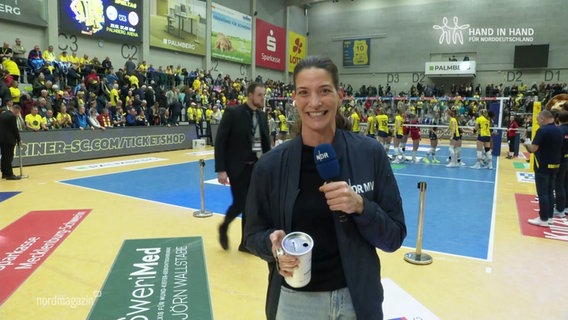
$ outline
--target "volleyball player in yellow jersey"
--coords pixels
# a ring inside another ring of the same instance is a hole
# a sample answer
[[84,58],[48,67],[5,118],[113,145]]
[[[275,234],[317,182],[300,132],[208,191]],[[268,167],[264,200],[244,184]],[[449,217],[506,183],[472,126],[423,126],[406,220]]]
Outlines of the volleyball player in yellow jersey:
[[352,122],[352,132],[359,134],[360,128],[360,117],[356,108],[354,108],[350,117]]
[[384,111],[383,107],[379,107],[381,108],[378,108],[378,113],[376,117],[376,121],[377,125],[378,128],[377,133],[379,140],[383,146],[388,157],[388,155],[390,146],[389,133],[389,129],[388,124],[389,120],[388,116],[384,113]]
[[404,120],[402,116],[402,111],[403,110],[399,109],[397,111],[397,115],[395,116],[394,139],[394,158],[393,163],[399,163],[404,161],[405,159],[402,153],[402,149],[400,146],[400,144],[403,139],[403,126]]
[[478,133],[477,142],[477,162],[470,168],[477,169],[481,169],[483,161],[487,161],[488,165],[488,169],[493,169],[491,149],[490,146],[491,138],[490,121],[487,115],[487,109],[479,109],[479,115],[476,120],[475,129]]
[[286,139],[287,133],[289,129],[288,128],[286,116],[282,113],[284,112],[280,112],[278,113],[279,129],[279,139],[282,139],[280,140],[285,141]]
[[450,163],[447,164],[446,167],[459,167],[458,161],[460,152],[462,135],[460,131],[456,117],[456,113],[454,110],[448,109],[447,112],[450,118],[448,131],[450,135],[450,147],[449,145],[450,159],[451,157]]
[[376,139],[376,130],[375,113],[373,109],[372,108],[368,110],[367,123],[366,131],[365,134],[370,137],[374,139]]

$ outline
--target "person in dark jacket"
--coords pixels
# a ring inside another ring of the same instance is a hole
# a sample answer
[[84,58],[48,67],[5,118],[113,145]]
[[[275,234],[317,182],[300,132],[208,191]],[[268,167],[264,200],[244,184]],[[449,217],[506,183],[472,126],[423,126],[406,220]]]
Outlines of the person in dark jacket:
[[14,149],[16,145],[21,145],[22,143],[17,125],[17,119],[14,113],[14,108],[18,108],[20,107],[11,105],[10,110],[4,109],[0,109],[0,146],[1,162],[0,166],[2,175],[2,179],[13,180],[18,180],[22,177],[14,175],[12,167],[12,164],[14,156]]
[[[342,99],[339,89],[337,66],[328,58],[313,56],[301,60],[294,69],[294,86],[293,99],[299,115],[297,123],[299,134],[293,139],[275,148],[261,158],[254,168],[246,205],[245,246],[252,253],[269,262],[269,280],[266,305],[266,319],[382,319],[383,290],[380,279],[380,263],[376,248],[390,253],[400,248],[407,233],[400,193],[386,153],[377,140],[351,132],[346,119],[338,112]],[[292,275],[299,262],[298,258],[282,253],[282,240],[286,234],[298,231],[308,233],[315,243],[312,251],[311,280],[305,287],[293,288],[284,280]],[[314,149],[324,143],[331,144],[336,151],[340,172],[335,181],[324,181],[318,173],[314,158]]]
[[[228,250],[229,244],[227,233],[229,225],[238,215],[242,213],[241,221],[243,231],[246,220],[245,204],[249,187],[251,183],[252,168],[261,156],[270,150],[270,142],[267,117],[263,110],[265,90],[264,85],[253,82],[247,88],[247,102],[226,110],[219,125],[214,146],[215,160],[215,169],[220,184],[230,184],[233,202],[227,210],[224,221],[219,227],[219,240],[223,250]],[[242,240],[239,246],[240,251],[247,251]]]

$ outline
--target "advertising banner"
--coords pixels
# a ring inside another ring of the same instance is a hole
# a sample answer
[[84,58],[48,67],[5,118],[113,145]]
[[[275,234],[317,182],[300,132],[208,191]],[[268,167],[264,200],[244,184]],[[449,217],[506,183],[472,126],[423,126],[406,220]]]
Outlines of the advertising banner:
[[115,260],[97,299],[87,319],[177,319],[206,320],[213,319],[202,237],[186,237],[184,238],[170,238],[125,240]]
[[285,70],[286,60],[286,31],[285,29],[269,23],[260,19],[256,19],[256,65],[262,67],[283,71]]
[[39,135],[35,132],[29,131],[21,132],[22,140],[27,142],[21,148],[17,148],[13,166],[19,166],[20,149],[23,165],[63,162],[107,157],[184,149],[192,148],[192,140],[196,138],[195,125],[174,127],[150,126],[115,128],[103,131],[82,131],[75,129],[46,131]]
[[460,75],[464,76],[469,75],[474,75],[476,72],[476,61],[461,61],[457,62],[425,62],[425,75],[453,75],[455,76]]
[[150,46],[175,51],[204,56],[206,53],[206,43],[205,39],[206,29],[206,1],[202,0],[195,1],[185,0],[168,0],[166,1],[158,1],[156,5],[156,12],[151,13],[150,18]]
[[364,39],[349,39],[343,41],[343,66],[346,67],[370,66],[370,38]]
[[101,39],[114,41],[122,43],[140,43],[142,40],[142,5],[143,1],[138,0],[59,0],[60,10],[59,20],[61,32],[72,34],[79,34],[97,39]]
[[20,0],[0,0],[0,20],[9,20],[20,23],[29,24],[45,27],[48,25],[46,0],[28,0],[24,1]]
[[0,238],[2,242],[0,249],[0,299],[0,305],[33,273],[66,238],[90,212],[90,208],[85,210],[64,210],[42,211],[32,211],[23,216],[0,231]]
[[300,35],[300,34],[290,31],[288,34],[288,72],[292,73],[298,61],[299,61],[305,57],[307,52],[307,42],[306,37]]
[[242,13],[212,2],[212,22],[211,57],[219,59],[226,60],[243,64],[252,64],[252,17]]

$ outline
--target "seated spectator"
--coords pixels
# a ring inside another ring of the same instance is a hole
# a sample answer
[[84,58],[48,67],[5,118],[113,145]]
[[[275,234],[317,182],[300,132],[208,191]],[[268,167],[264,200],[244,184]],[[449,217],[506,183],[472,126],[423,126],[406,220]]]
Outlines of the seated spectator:
[[97,116],[97,119],[100,125],[105,128],[112,127],[112,122],[110,117],[110,113],[109,109],[105,107],[102,111],[102,113]]
[[43,126],[45,129],[43,130],[52,130],[61,128],[58,125],[57,119],[55,118],[53,114],[53,110],[48,110],[45,117],[42,118],[42,122]]
[[76,87],[79,84],[82,77],[78,69],[78,65],[74,64],[72,64],[70,68],[67,71],[66,77],[67,79],[67,84],[72,87]]
[[106,129],[103,125],[102,126],[98,120],[98,116],[96,108],[91,108],[89,111],[88,121],[91,128],[99,129],[103,131]]
[[39,45],[35,45],[33,49],[29,51],[28,58],[28,63],[31,68],[32,68],[32,72],[38,72],[43,68],[45,64],[45,60],[43,58]]
[[19,85],[18,81],[12,81],[11,85],[9,88],[13,103],[16,104],[20,104],[21,95],[22,95],[20,88],[19,90]]
[[[51,104],[48,104],[47,97],[43,93],[37,100],[37,106],[39,114],[43,117],[46,115],[47,111],[52,109],[52,108]],[[42,91],[45,92],[47,91]]]
[[80,58],[77,56],[77,52],[76,51],[72,51],[71,56],[69,58],[69,62],[72,64],[76,64],[80,66],[81,66],[80,62]]
[[38,131],[43,130],[47,130],[47,128],[43,123],[43,117],[39,114],[38,113],[38,107],[34,106],[31,110],[31,113],[26,115],[25,118],[26,129],[29,130],[37,132]]
[[88,54],[84,54],[79,60],[79,67],[83,74],[88,74],[94,69],[96,73],[96,68],[95,70],[92,66],[91,58],[90,60]]
[[140,121],[136,112],[135,108],[130,108],[127,113],[125,119],[125,125],[128,126],[132,126],[145,125],[145,123]]
[[4,42],[2,47],[0,50],[0,59],[9,58],[10,60],[13,56],[13,51],[10,47],[9,43],[5,42]]
[[87,113],[86,115],[85,111],[85,107],[84,104],[80,104],[75,115],[73,119],[73,127],[82,130],[89,129],[93,130],[96,129],[89,124]]
[[61,69],[61,71],[64,75],[68,73],[70,71],[69,70],[73,64],[71,60],[69,55],[68,55],[66,50],[63,50],[60,55],[59,58],[59,65]]
[[60,107],[60,111],[57,115],[56,119],[59,127],[62,128],[72,128],[73,124],[71,116],[67,111],[67,106],[63,103],[61,103]]
[[126,119],[124,113],[123,114],[122,104],[119,99],[119,104],[117,104],[116,111],[116,112],[113,117],[113,126],[116,127],[124,127],[126,122]]
[[38,77],[35,78],[32,84],[33,89],[32,94],[35,97],[39,97],[41,93],[41,91],[46,89],[46,84],[45,76],[43,73],[39,73]]
[[[11,84],[14,80],[14,78],[10,75],[8,71],[0,68],[0,80],[6,86],[6,90],[7,89],[11,86]],[[10,92],[9,91],[9,90],[6,91]]]
[[90,91],[94,91],[90,88],[96,87],[100,81],[100,80],[96,72],[97,71],[93,69],[85,78],[85,84],[87,88]]

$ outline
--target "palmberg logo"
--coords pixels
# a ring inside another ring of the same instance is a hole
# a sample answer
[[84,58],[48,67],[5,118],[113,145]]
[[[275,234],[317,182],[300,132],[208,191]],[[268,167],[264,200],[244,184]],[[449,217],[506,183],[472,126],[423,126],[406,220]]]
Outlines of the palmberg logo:
[[444,17],[442,20],[443,25],[433,25],[433,28],[441,31],[441,35],[439,39],[439,44],[463,44],[463,33],[462,31],[467,29],[471,26],[468,24],[458,25],[458,17],[454,15],[453,20],[454,25],[452,26],[448,25],[448,18]]

